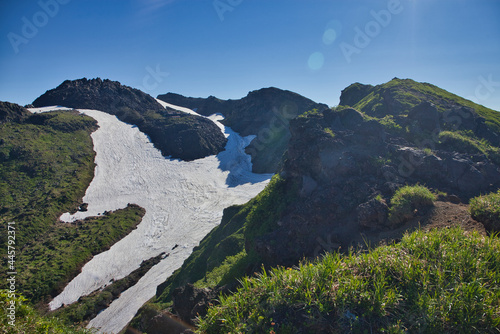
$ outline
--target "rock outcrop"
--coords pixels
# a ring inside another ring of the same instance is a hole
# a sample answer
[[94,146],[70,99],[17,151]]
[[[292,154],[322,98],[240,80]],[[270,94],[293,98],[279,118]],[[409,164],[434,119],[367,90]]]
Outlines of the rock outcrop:
[[206,315],[209,304],[215,304],[217,303],[215,299],[219,296],[219,294],[225,290],[224,288],[211,289],[207,288],[197,288],[191,283],[176,289],[173,293],[173,309],[177,316],[183,321],[194,326],[196,318]]
[[220,153],[224,148],[227,140],[218,127],[211,121],[205,118],[187,114],[177,111],[163,108],[155,99],[139,90],[123,85],[115,81],[96,79],[89,80],[85,78],[73,81],[67,80],[56,88],[48,91],[34,101],[33,105],[37,107],[59,105],[72,108],[89,109],[97,109],[117,116],[120,120],[132,124],[137,125],[140,130],[149,136],[154,145],[161,150],[163,155],[186,160],[192,160]]

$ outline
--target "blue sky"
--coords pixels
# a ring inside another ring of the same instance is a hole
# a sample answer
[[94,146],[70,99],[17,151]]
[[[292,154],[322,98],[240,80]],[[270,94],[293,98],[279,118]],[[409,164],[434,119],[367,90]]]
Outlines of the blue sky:
[[123,84],[138,88],[154,96],[169,92],[198,97],[241,98],[250,91],[271,86],[290,90],[331,106],[338,104],[340,91],[352,83],[380,84],[396,77],[431,83],[496,110],[500,110],[500,0],[201,0],[51,0],[29,1],[5,0],[0,3],[0,100],[26,104],[68,79],[101,77],[119,81]]

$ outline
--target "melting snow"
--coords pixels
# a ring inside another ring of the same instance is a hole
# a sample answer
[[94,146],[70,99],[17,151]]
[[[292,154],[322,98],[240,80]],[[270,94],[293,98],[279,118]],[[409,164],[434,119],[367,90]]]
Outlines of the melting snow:
[[[107,285],[112,280],[123,278],[138,267],[142,261],[164,252],[171,254],[155,266],[134,286],[126,291],[106,309],[90,322],[89,327],[100,328],[100,332],[117,333],[123,329],[143,304],[155,295],[156,287],[167,279],[184,261],[207,233],[220,223],[223,209],[231,205],[244,203],[257,195],[267,184],[271,174],[252,174],[250,158],[243,150],[254,137],[242,137],[217,121],[223,118],[219,114],[209,117],[223,130],[228,138],[226,150],[217,155],[189,162],[164,158],[145,135],[137,127],[121,122],[114,116],[95,110],[79,110],[99,121],[99,129],[92,134],[96,159],[95,175],[82,200],[88,204],[88,211],[62,215],[61,220],[68,222],[126,207],[128,203],[138,204],[146,209],[146,213],[139,227],[106,251],[96,256],[83,267],[81,273],[70,282],[61,294],[54,298],[50,304],[51,309],[75,302],[79,298]],[[31,109],[32,112],[50,111],[51,107]],[[168,105],[179,110],[195,113],[189,109]]]

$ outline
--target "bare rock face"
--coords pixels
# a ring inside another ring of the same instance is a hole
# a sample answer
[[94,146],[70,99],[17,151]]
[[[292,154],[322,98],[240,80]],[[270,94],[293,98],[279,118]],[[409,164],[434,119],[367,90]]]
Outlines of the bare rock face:
[[439,114],[434,104],[427,101],[424,101],[410,110],[408,115],[408,119],[416,121],[417,125],[424,131],[431,132],[440,129]]
[[88,109],[97,109],[117,116],[120,120],[132,124],[137,125],[140,130],[149,136],[154,145],[161,150],[163,155],[186,160],[193,160],[216,154],[224,150],[227,140],[219,128],[211,121],[205,118],[163,108],[155,99],[139,90],[123,85],[115,81],[96,79],[89,80],[85,78],[73,81],[67,80],[56,88],[48,91],[34,101],[33,106],[40,107],[54,105],[60,105],[73,108]]

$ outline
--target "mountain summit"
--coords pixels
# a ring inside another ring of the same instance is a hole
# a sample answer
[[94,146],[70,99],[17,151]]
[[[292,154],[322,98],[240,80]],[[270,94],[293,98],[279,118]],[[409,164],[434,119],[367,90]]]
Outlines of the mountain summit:
[[153,97],[139,90],[123,85],[116,81],[96,79],[89,80],[84,78],[77,80],[67,80],[56,88],[48,91],[34,101],[33,106],[38,107],[56,105],[60,105],[73,108],[88,109],[97,109],[117,116],[120,120],[138,126],[140,130],[149,136],[156,147],[161,150],[163,155],[186,160],[192,160],[216,154],[223,150],[227,141],[219,128],[211,121],[205,118],[180,112],[176,110],[163,108]]

